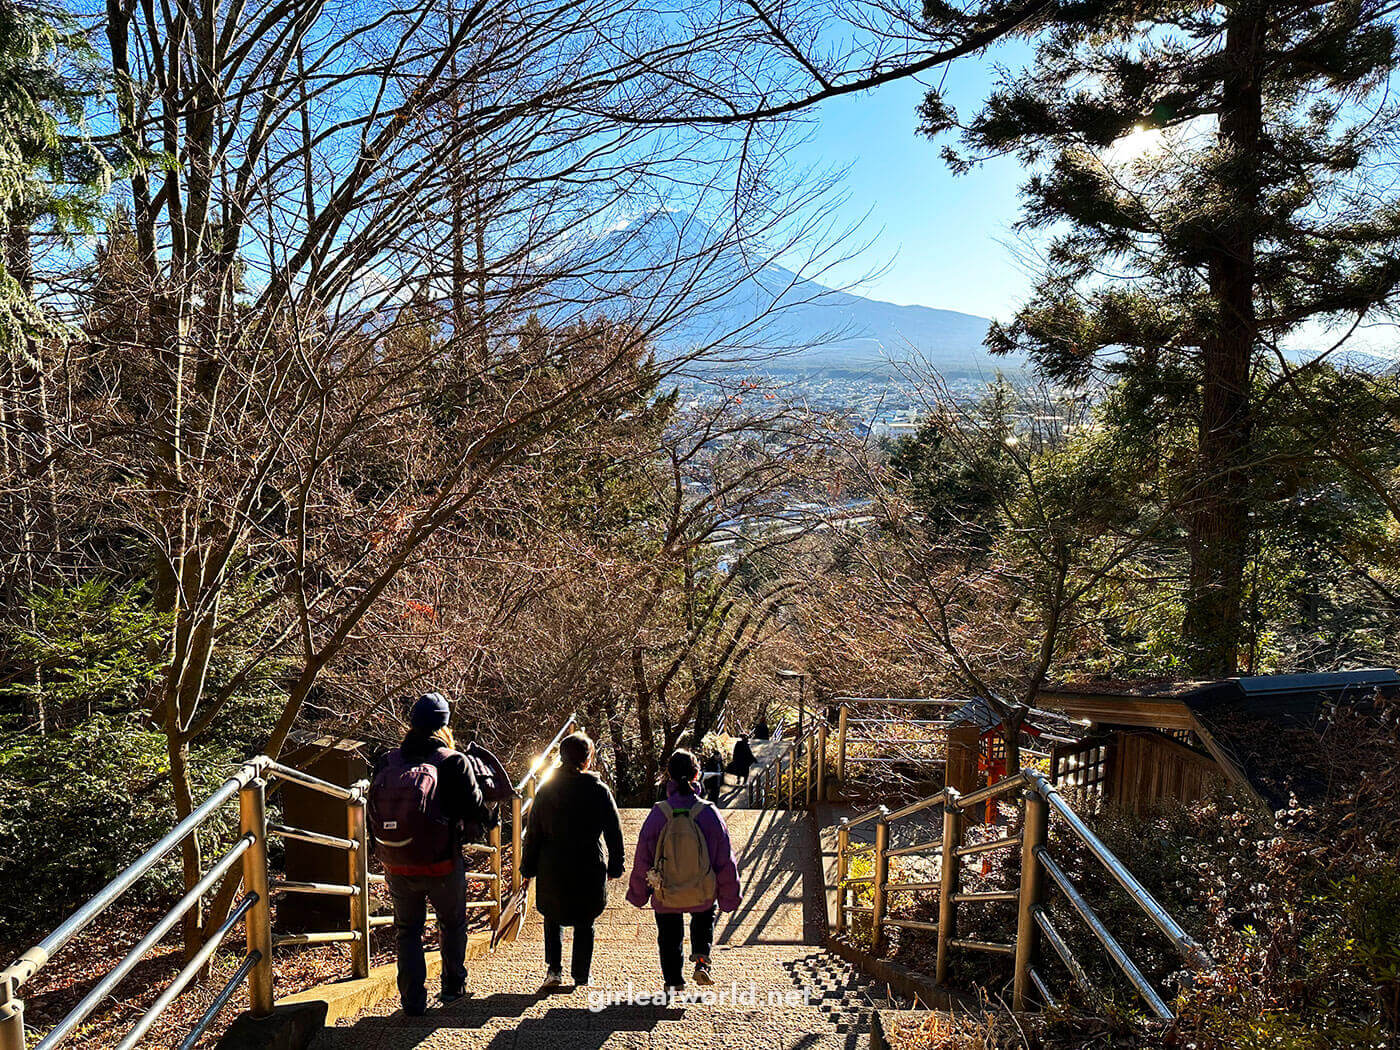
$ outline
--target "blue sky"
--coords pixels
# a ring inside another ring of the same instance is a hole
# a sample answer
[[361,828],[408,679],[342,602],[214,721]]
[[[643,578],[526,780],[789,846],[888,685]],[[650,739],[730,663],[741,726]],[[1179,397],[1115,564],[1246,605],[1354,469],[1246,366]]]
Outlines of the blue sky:
[[[1016,256],[1016,238],[1010,228],[1020,213],[1018,189],[1024,173],[1014,159],[1000,159],[959,177],[951,173],[939,155],[945,140],[931,141],[916,135],[916,109],[926,86],[908,79],[859,96],[849,96],[822,104],[811,125],[811,137],[797,152],[807,165],[848,167],[843,186],[850,196],[841,218],[852,222],[869,212],[861,231],[874,242],[864,255],[820,275],[821,282],[900,304],[916,304],[1002,318],[1010,314],[1027,293],[1032,279]],[[970,113],[993,85],[993,62],[973,57],[948,68],[943,89],[962,116]]]

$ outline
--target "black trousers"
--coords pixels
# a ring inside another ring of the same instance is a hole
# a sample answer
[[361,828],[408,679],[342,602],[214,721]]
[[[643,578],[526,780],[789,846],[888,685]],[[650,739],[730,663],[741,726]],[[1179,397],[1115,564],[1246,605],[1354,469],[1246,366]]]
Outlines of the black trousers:
[[[595,938],[594,927],[590,924],[573,926],[571,965],[571,976],[576,984],[589,983]],[[562,970],[562,925],[545,918],[543,925],[546,965],[549,970]]]
[[385,879],[392,899],[397,946],[397,981],[403,1008],[412,1013],[421,1013],[427,1008],[426,965],[423,941],[427,905],[430,901],[437,916],[442,963],[441,984],[444,993],[461,993],[466,979],[465,956],[467,943],[466,884],[463,861],[459,855],[452,873],[446,876],[412,876],[389,873]]
[[[665,913],[657,912],[655,918],[657,927],[661,966],[665,984],[670,987],[679,987],[685,983],[683,953],[686,913]],[[706,911],[689,913],[690,923],[691,961],[709,957],[711,951],[716,908],[712,905]]]

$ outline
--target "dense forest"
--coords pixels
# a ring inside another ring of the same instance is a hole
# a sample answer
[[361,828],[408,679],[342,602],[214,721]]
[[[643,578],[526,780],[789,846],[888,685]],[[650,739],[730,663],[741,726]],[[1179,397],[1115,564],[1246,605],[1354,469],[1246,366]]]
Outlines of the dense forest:
[[[1400,376],[1392,327],[1400,289],[1400,132],[1393,96],[1399,10],[1387,3],[1136,4],[1044,2],[857,4],[842,17],[800,4],[776,20],[753,4],[680,20],[612,0],[355,5],[355,18],[322,3],[52,5],[0,0],[0,948],[17,953],[117,872],[241,760],[317,733],[391,743],[403,729],[404,697],[437,688],[455,700],[457,723],[515,759],[572,711],[597,733],[620,798],[646,802],[670,749],[788,701],[776,670],[802,668],[815,694],[980,696],[1013,719],[1050,686],[1339,669],[1400,663]],[[786,162],[802,118],[825,98],[919,74],[1010,39],[1031,57],[970,114],[930,90],[918,119],[967,179],[988,156],[1014,154],[1026,167],[1023,225],[1043,263],[1032,298],[990,332],[991,350],[1027,354],[1036,367],[955,398],[932,370],[905,366],[923,407],[917,434],[886,442],[769,378],[780,310],[681,352],[662,352],[666,334],[778,256],[824,261],[849,250],[829,211],[839,183]],[[1195,993],[1199,1046],[1378,1046],[1398,1030],[1400,808],[1392,795],[1400,745],[1393,704],[1350,725],[1327,800],[1275,830],[1213,808],[1221,846],[1200,856],[1229,973]],[[198,878],[201,843],[193,838],[153,895]],[[709,374],[712,396],[682,401],[674,378]],[[1244,855],[1257,901],[1219,873]],[[225,917],[214,907],[184,929],[189,946]],[[833,522],[830,506],[869,506],[857,524]],[[1148,132],[1152,148],[1114,154],[1115,142]],[[1176,813],[1156,833],[1186,834]]]

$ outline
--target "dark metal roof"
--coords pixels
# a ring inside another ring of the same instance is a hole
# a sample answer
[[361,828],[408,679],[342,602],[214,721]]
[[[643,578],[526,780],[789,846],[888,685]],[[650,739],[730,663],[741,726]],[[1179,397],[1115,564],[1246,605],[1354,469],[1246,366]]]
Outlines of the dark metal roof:
[[1299,749],[1308,750],[1313,734],[1329,705],[1362,702],[1377,692],[1400,692],[1400,675],[1393,669],[1368,668],[1334,673],[1261,676],[1230,679],[1201,686],[1180,697],[1193,714],[1200,734],[1210,751],[1234,778],[1245,781],[1274,811],[1288,804],[1290,794],[1304,799],[1324,786],[1311,782],[1319,776]]

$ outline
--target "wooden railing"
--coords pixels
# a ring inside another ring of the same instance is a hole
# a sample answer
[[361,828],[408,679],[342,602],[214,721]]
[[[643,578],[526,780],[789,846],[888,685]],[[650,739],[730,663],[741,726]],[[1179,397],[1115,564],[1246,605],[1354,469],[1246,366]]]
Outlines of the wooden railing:
[[825,799],[827,787],[827,760],[828,726],[820,719],[817,724],[782,742],[787,745],[774,758],[749,779],[746,790],[749,806],[755,808],[775,808],[784,805],[793,809],[796,798],[800,793],[803,807],[807,807]]
[[838,707],[836,733],[836,779],[845,787],[854,766],[883,766],[914,763],[941,764],[943,756],[938,752],[947,745],[947,731],[951,723],[945,714],[967,703],[964,699],[925,698],[842,697],[832,699]]

